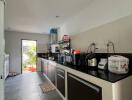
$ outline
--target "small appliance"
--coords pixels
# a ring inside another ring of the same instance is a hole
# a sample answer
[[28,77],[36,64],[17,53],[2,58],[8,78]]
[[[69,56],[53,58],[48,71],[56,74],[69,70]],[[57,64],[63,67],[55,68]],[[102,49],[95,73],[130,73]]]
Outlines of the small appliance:
[[98,69],[105,70],[107,70],[108,65],[107,67],[108,60],[105,58],[101,58],[99,64],[98,65]]
[[58,54],[58,62],[62,64],[66,63],[65,62],[65,58],[64,54]]
[[115,55],[108,57],[108,70],[113,73],[120,74],[125,74],[129,72],[129,59],[125,57],[118,55]]
[[73,65],[78,66],[80,66],[80,50],[74,50],[72,56]]
[[67,64],[71,64],[72,62],[72,56],[70,55],[65,55],[65,61]]
[[97,65],[97,59],[95,58],[91,58],[93,59],[88,59],[88,66],[92,67],[96,67]]
[[87,54],[85,61],[86,59],[86,63],[88,67],[88,68],[92,68],[96,69],[97,68],[97,64],[96,53],[95,55],[96,51],[96,44],[95,43],[91,43],[88,48],[88,52],[87,50],[88,54],[88,56]]
[[97,68],[97,63],[96,54],[95,53],[91,53],[87,55],[85,59],[86,61],[86,63],[89,68]]
[[51,47],[51,52],[54,53],[58,53],[59,52],[58,48],[59,50],[59,44],[52,44]]

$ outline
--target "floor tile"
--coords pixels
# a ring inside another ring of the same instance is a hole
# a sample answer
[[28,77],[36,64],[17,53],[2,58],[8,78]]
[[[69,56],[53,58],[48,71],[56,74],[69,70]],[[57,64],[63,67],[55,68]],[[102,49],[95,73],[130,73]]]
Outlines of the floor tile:
[[62,100],[62,99],[59,94],[55,91],[54,91],[47,93],[42,93],[42,91],[39,86],[39,84],[41,84],[47,81],[44,77],[44,75],[42,78],[42,74],[38,73],[27,73],[29,74],[24,74],[13,77],[8,78],[5,83],[5,100]]

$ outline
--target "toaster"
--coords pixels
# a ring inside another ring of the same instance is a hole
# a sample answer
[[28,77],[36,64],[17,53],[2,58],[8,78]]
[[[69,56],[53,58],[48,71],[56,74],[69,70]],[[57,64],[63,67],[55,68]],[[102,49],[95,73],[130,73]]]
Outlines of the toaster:
[[120,74],[127,74],[129,71],[129,59],[125,57],[118,55],[115,55],[108,57],[108,70],[113,73]]

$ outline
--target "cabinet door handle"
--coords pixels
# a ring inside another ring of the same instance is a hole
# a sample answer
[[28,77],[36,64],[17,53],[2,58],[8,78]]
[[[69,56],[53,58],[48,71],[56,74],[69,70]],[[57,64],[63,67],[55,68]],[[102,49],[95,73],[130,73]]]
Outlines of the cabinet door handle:
[[60,75],[62,74],[56,74],[59,76],[64,79],[65,79],[64,76]]
[[67,76],[69,76],[76,80],[80,82],[93,89],[97,91],[98,92],[100,92],[100,89],[97,87],[91,84],[80,79],[70,74]]
[[62,72],[64,75],[65,72],[63,70],[59,69],[57,69],[57,71]]

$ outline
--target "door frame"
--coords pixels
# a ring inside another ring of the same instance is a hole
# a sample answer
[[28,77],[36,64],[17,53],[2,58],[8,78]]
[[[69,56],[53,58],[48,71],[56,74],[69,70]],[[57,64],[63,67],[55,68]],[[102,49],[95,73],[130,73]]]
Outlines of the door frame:
[[22,52],[23,54],[22,49],[22,42],[23,40],[32,41],[36,41],[36,69],[37,67],[37,40],[29,39],[21,39],[21,74],[23,74],[23,68],[22,67],[23,59]]

